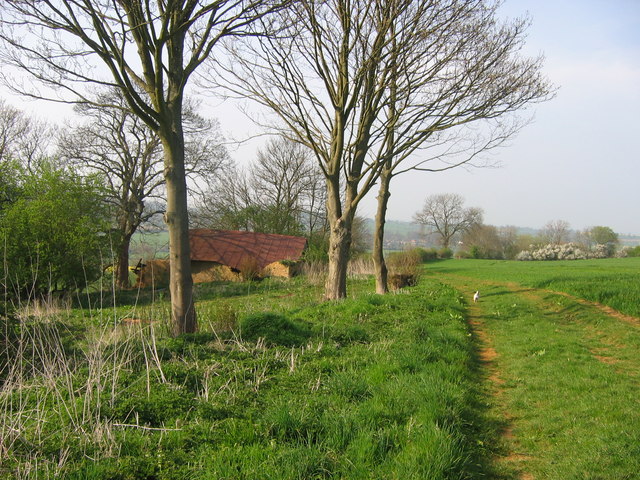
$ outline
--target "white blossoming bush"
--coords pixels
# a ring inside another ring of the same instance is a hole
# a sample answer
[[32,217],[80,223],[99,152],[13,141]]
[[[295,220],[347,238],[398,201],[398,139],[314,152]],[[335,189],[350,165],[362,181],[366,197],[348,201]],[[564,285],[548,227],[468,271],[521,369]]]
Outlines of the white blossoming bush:
[[516,260],[524,261],[543,260],[577,260],[597,258],[607,258],[610,254],[610,246],[598,244],[590,251],[584,250],[582,246],[574,243],[567,243],[565,244],[549,244],[541,248],[530,251],[522,251],[517,255]]

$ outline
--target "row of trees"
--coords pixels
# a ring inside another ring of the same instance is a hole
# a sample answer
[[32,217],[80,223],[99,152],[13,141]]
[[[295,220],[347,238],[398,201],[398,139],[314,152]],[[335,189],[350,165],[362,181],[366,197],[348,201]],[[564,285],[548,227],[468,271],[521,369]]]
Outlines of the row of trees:
[[[525,124],[512,113],[551,96],[551,87],[541,75],[541,59],[520,56],[527,20],[499,21],[497,11],[500,2],[489,0],[335,0],[327,1],[303,0],[219,0],[137,1],[5,0],[0,18],[1,59],[47,88],[33,89],[30,82],[21,83],[12,76],[5,84],[21,93],[36,97],[126,110],[140,120],[158,136],[163,152],[166,205],[165,219],[170,233],[171,300],[175,334],[196,330],[189,257],[184,111],[186,85],[198,70],[206,87],[255,100],[274,116],[264,125],[310,149],[325,180],[327,217],[329,225],[329,270],[324,295],[331,300],[346,297],[346,269],[357,205],[377,184],[379,203],[375,253],[378,291],[386,291],[386,272],[381,244],[392,177],[409,170],[439,170],[470,162],[481,152],[497,145]],[[127,103],[98,100],[94,85],[117,89]],[[481,120],[483,128],[467,129]]]
[[604,246],[608,254],[612,256],[619,241],[618,236],[610,227],[602,226],[591,227],[577,232],[572,232],[569,223],[563,220],[550,221],[535,235],[519,234],[518,229],[512,226],[498,227],[483,224],[483,211],[477,207],[464,207],[464,198],[458,194],[440,194],[427,197],[423,206],[414,216],[414,222],[424,226],[437,235],[443,248],[449,249],[455,241],[460,254],[475,258],[514,259],[519,253],[528,249],[537,249],[547,245],[559,245],[574,242],[588,252],[597,246]]

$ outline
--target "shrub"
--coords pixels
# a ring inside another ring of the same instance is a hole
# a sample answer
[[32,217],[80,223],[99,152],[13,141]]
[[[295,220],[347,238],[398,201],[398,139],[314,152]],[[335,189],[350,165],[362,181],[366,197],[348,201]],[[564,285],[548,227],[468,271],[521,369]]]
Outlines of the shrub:
[[389,276],[389,282],[390,286],[393,290],[397,290],[409,286],[415,286],[418,281],[417,274],[393,274]]
[[621,251],[628,257],[640,257],[640,245],[633,247],[626,247]]
[[453,251],[449,248],[442,248],[438,250],[437,254],[439,259],[449,259],[453,257]]
[[73,173],[44,162],[34,172],[23,174],[19,192],[15,201],[4,208],[0,224],[0,237],[4,246],[3,255],[5,266],[11,273],[9,291],[30,294],[42,294],[51,291],[66,291],[86,286],[87,282],[92,282],[101,276],[103,255],[108,251],[109,212],[102,193],[99,179],[95,177],[82,178]]
[[597,245],[591,250],[584,250],[580,245],[573,243],[568,243],[564,244],[549,244],[543,247],[530,251],[522,251],[516,256],[516,260],[524,261],[543,260],[579,260],[584,259],[607,258],[611,255],[610,250],[607,245]]
[[419,247],[414,250],[420,255],[420,257],[422,262],[426,262],[432,260],[436,260],[438,257],[437,251],[433,248],[428,249],[424,249]]
[[392,274],[415,275],[418,273],[419,266],[422,262],[422,258],[419,252],[415,249],[402,252],[395,252],[388,255],[386,259],[386,263],[390,273]]

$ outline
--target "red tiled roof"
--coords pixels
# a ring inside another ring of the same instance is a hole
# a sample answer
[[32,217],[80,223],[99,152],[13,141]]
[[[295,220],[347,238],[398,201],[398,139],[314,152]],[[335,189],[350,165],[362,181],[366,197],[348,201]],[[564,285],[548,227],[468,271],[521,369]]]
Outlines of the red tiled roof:
[[233,231],[202,229],[194,229],[189,231],[191,254],[191,261],[207,261],[216,262],[239,270],[249,260],[255,259],[260,269],[272,263],[281,260],[299,260],[306,245],[306,238],[300,237],[240,231]]

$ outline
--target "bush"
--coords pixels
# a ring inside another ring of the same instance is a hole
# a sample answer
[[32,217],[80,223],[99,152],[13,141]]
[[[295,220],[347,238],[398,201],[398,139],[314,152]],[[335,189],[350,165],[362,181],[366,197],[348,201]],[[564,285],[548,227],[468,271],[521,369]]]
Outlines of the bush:
[[422,257],[416,249],[400,252],[393,252],[388,255],[385,261],[389,271],[392,274],[415,275],[418,273],[419,266],[422,262]]
[[416,274],[393,274],[389,276],[389,283],[392,289],[397,290],[409,286],[414,286],[418,283],[418,278]]
[[420,257],[420,258],[423,263],[428,261],[435,260],[438,258],[437,252],[434,248],[426,249],[419,247],[418,247],[413,250],[417,252]]
[[587,259],[608,258],[611,252],[607,245],[597,245],[591,250],[584,250],[580,245],[573,243],[568,243],[564,244],[550,244],[532,251],[522,251],[516,256],[516,260],[524,261],[543,260],[576,260]]
[[0,224],[0,238],[3,243],[6,266],[11,273],[9,290],[18,294],[44,294],[50,291],[66,291],[84,287],[102,274],[104,256],[108,257],[109,238],[106,234],[110,228],[107,206],[101,193],[98,178],[83,178],[44,162],[34,173],[23,174],[17,199],[4,208]]
[[453,257],[453,251],[449,248],[442,248],[438,250],[437,254],[439,259],[449,259]]

